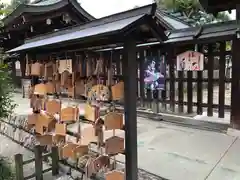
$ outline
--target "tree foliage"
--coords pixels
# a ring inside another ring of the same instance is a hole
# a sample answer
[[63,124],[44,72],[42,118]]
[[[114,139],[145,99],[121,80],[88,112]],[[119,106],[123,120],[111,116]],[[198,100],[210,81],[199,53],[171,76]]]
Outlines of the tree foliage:
[[156,0],[156,4],[157,3],[159,7],[169,10],[173,12],[177,12],[182,14],[190,19],[194,20],[194,25],[200,25],[215,22],[227,21],[230,20],[230,17],[225,13],[224,12],[218,13],[219,14],[215,17],[212,15],[205,12],[202,7],[198,0]]
[[7,5],[3,3],[0,2],[0,18],[1,16],[0,21],[0,25],[2,26],[1,18],[2,18],[8,14]]
[[5,118],[12,114],[14,109],[15,109],[16,105],[12,98],[13,97],[14,87],[9,69],[7,65],[5,64],[0,64],[0,118]]
[[22,4],[26,4],[30,3],[30,0],[11,0],[10,4],[6,6],[5,10],[7,15],[8,14],[10,13],[20,5]]
[[2,157],[0,157],[0,180],[14,180],[15,178],[14,179],[14,174],[11,166],[8,162],[7,160]]
[[[0,118],[5,118],[12,114],[14,109],[15,109],[16,105],[13,100],[12,97],[13,97],[14,87],[11,74],[10,74],[8,65],[7,64],[3,64],[3,60],[2,62],[3,57],[2,48],[0,48],[0,88]],[[5,15],[6,11],[6,7],[4,4],[0,4],[0,15],[3,16]],[[2,26],[1,20],[0,18],[0,23]]]

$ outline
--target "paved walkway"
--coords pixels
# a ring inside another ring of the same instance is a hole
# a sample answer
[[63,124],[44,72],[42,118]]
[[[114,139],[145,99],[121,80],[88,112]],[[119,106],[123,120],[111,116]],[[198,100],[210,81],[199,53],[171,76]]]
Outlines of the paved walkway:
[[164,125],[157,122],[151,122],[151,123],[142,121],[142,128],[146,130],[138,135],[139,144],[139,166],[152,172],[152,173],[156,173],[168,179],[175,180],[216,180],[234,180],[240,179],[240,160],[237,153],[240,149],[240,141],[234,137],[229,136],[225,134],[203,131],[193,129]]
[[[221,133],[198,130],[184,127],[175,126],[165,123],[149,120],[145,118],[138,118],[138,147],[139,167],[170,180],[240,180],[240,158],[239,154],[240,146],[240,139]],[[16,113],[24,114],[29,111],[28,108],[28,100],[20,98],[20,95],[16,95],[14,98],[19,105],[16,109]],[[124,160],[121,156],[117,158]],[[0,151],[5,153],[7,150],[4,151]]]

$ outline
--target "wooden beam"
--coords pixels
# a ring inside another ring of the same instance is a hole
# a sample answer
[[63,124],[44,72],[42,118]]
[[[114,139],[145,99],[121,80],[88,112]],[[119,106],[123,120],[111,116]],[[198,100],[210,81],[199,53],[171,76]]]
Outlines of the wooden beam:
[[228,10],[235,9],[235,6],[238,2],[238,0],[231,0],[225,1],[227,0],[222,1],[216,0],[200,0],[200,2],[201,4],[208,13],[216,13],[221,11],[225,11]]
[[240,3],[236,5],[236,18],[238,24],[240,21]]
[[[240,113],[239,109],[240,103],[239,105],[240,100],[239,96],[240,90],[240,77],[239,73],[240,69],[240,63],[239,59],[240,57],[240,53],[238,52],[238,48],[240,45],[240,40],[238,36],[238,35],[234,38],[232,46],[232,78],[231,97],[231,126],[235,129],[240,129]],[[240,19],[240,6],[238,3],[236,6],[236,22],[239,23]],[[239,33],[238,31],[237,33]]]
[[124,38],[126,39],[124,45],[123,65],[124,77],[124,99],[125,121],[125,135],[126,161],[125,159],[126,165],[125,167],[126,171],[126,180],[137,180],[138,178],[138,160],[137,155],[138,157],[137,148],[137,116],[136,111],[137,93],[137,58],[136,45],[136,41],[129,36],[129,37]]
[[239,62],[240,56],[239,49],[240,43],[240,39],[235,38],[234,40],[233,38],[232,53],[232,78],[231,97],[231,126],[235,129],[240,129],[240,113],[239,109],[240,103],[240,95],[239,97],[240,89],[240,74],[239,76],[240,68],[240,60]]
[[[57,18],[60,18],[63,14],[68,13],[67,11],[63,9],[64,10],[58,11],[56,11],[49,13],[41,15],[24,15],[25,22],[23,24],[23,18],[22,18],[19,20],[15,21],[12,23],[6,26],[5,29],[8,31],[17,31],[22,30],[28,28],[32,25],[34,26],[40,24],[38,23],[42,23],[46,24],[46,20],[49,19],[53,20]],[[70,16],[72,19],[71,15]]]

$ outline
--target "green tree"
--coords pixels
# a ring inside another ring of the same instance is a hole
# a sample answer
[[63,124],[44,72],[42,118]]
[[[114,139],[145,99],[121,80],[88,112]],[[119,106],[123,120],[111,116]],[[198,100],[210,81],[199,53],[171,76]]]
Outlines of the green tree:
[[[14,109],[16,106],[16,105],[12,99],[13,94],[14,90],[13,84],[10,72],[7,64],[3,64],[3,62],[2,60],[4,55],[2,52],[2,48],[0,47],[0,87],[0,118],[5,118],[12,114]],[[5,15],[6,11],[6,5],[5,7],[2,3],[0,6],[0,15]],[[0,18],[0,22],[1,26],[3,24]]]
[[[12,114],[13,112],[13,111],[16,106],[16,105],[12,99],[13,93],[14,92],[13,85],[9,71],[8,66],[2,63],[2,60],[0,63],[0,118],[5,118]],[[0,180],[13,180],[15,179],[14,174],[11,166],[8,162],[4,157],[0,157]],[[2,3],[0,3],[0,16],[3,17],[7,14],[6,5],[5,5]],[[0,48],[0,57],[1,61],[3,57],[2,51],[2,48]],[[0,26],[4,25],[3,24],[0,18]]]
[[0,180],[12,180],[16,179],[14,177],[14,173],[13,173],[11,165],[8,163],[8,160],[2,157],[0,157]]
[[13,113],[14,108],[15,110],[16,105],[12,98],[13,97],[14,87],[9,69],[7,64],[0,64],[0,118],[6,118]]
[[30,3],[30,0],[11,0],[10,4],[6,7],[6,10],[8,14],[10,13],[20,5],[22,4],[26,4]]
[[224,12],[218,13],[219,14],[215,17],[212,15],[205,12],[198,0],[156,0],[156,2],[160,8],[163,8],[171,11],[180,13],[185,16],[189,18],[194,20],[195,24],[195,25],[199,25],[208,23],[217,22],[226,21],[230,20],[230,17],[225,13]]
[[[0,2],[0,17],[3,17],[7,15],[8,14],[7,5],[3,3]],[[1,18],[0,20],[0,27],[2,25]]]

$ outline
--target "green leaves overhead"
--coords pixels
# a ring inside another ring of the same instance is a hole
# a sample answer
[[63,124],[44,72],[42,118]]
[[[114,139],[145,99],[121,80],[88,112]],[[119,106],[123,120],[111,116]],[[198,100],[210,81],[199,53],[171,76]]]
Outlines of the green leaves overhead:
[[22,4],[26,4],[30,3],[30,0],[11,0],[10,4],[5,7],[5,11],[7,15],[8,14],[10,13],[20,5]]
[[201,6],[198,1],[199,0],[160,0],[164,5],[167,9],[171,9],[176,11],[180,11],[184,12],[187,17],[189,17],[193,11],[196,11],[200,9],[201,7]]
[[208,23],[226,21],[230,20],[230,18],[225,12],[217,13],[219,14],[215,17],[212,15],[205,12],[198,0],[156,0],[156,2],[160,8],[163,8],[175,13],[176,12],[180,13],[190,19],[194,20],[195,23],[192,25],[197,25],[206,24]]

